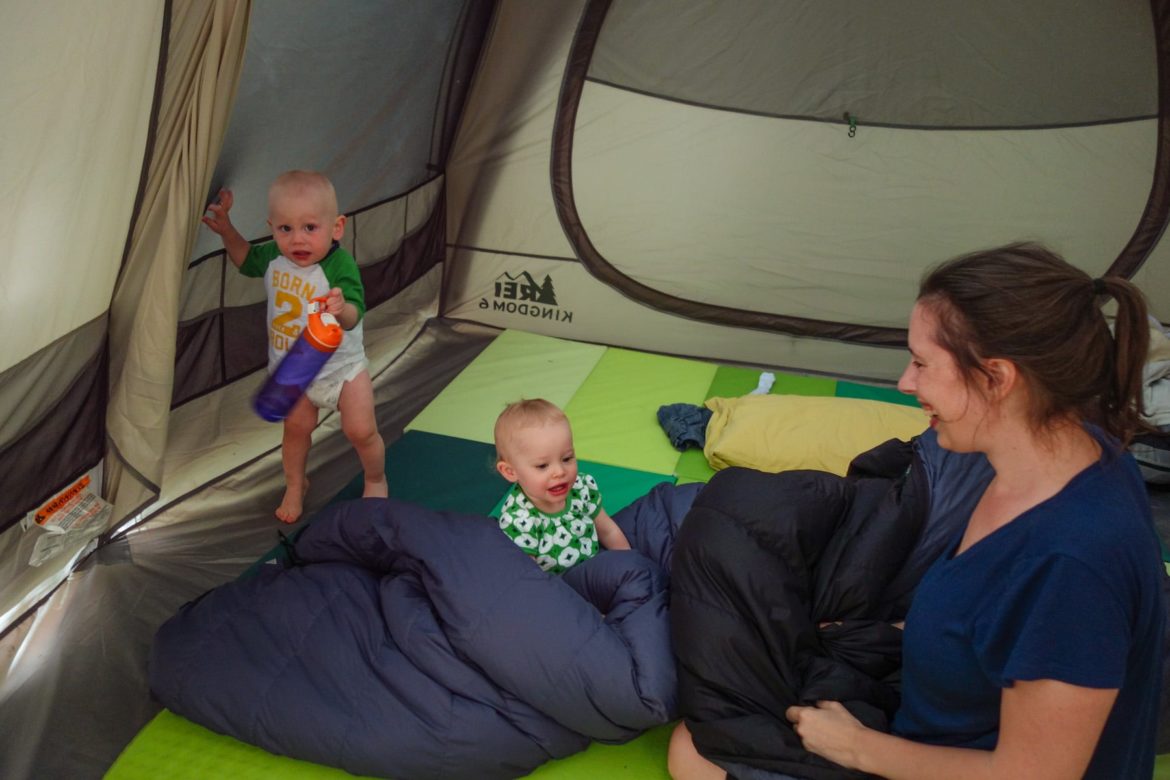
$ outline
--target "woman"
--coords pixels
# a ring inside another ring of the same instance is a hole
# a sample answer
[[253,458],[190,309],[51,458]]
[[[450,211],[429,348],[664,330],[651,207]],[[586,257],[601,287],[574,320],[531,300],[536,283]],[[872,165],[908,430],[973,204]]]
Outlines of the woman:
[[[909,324],[910,361],[898,388],[915,395],[931,420],[940,445],[952,451],[983,453],[995,471],[960,534],[922,578],[905,623],[902,701],[890,734],[866,728],[838,702],[789,707],[786,714],[807,750],[846,767],[890,778],[1149,778],[1152,773],[1165,610],[1160,590],[1161,563],[1144,484],[1123,446],[1140,427],[1141,373],[1148,342],[1145,302],[1136,288],[1121,278],[1092,279],[1041,246],[1018,244],[953,259],[925,277]],[[701,757],[683,724],[671,739],[670,770],[675,779],[725,776],[722,770]],[[1118,303],[1113,335],[1099,307],[1108,296]]]

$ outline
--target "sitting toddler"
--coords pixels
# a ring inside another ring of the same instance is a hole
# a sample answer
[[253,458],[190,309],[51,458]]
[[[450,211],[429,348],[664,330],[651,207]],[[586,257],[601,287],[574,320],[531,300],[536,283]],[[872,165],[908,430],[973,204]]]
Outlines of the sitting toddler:
[[494,430],[498,472],[513,485],[500,510],[499,527],[546,572],[559,573],[597,554],[599,544],[607,549],[631,549],[623,532],[601,506],[601,495],[593,476],[579,474],[569,420],[557,406],[543,399],[526,399],[509,404],[497,419]]

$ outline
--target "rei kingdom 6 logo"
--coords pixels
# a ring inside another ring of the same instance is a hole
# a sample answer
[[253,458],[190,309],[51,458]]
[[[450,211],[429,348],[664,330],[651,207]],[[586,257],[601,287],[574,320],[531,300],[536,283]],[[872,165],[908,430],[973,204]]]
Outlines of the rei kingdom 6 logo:
[[564,323],[572,323],[574,313],[559,307],[551,276],[546,274],[542,283],[538,283],[528,271],[522,271],[514,275],[506,272],[499,275],[495,281],[493,299],[482,298],[479,303],[479,308],[541,319],[546,319]]

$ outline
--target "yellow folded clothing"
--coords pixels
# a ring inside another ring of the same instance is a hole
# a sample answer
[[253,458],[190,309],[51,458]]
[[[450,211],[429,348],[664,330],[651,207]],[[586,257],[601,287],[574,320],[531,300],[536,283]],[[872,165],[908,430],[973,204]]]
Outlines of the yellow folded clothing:
[[768,472],[802,469],[814,469],[844,475],[851,460],[857,455],[892,438],[907,440],[922,433],[928,426],[928,416],[918,408],[867,399],[781,395],[750,395],[736,398],[710,398],[705,405],[714,413],[707,427],[704,454],[713,469],[717,470],[731,466],[742,466]]

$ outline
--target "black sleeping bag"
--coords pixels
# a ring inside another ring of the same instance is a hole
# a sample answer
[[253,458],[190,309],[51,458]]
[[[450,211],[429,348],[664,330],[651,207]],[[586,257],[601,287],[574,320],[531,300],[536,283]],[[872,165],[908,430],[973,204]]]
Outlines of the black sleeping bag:
[[908,444],[891,442],[856,462],[849,478],[809,470],[770,474],[730,468],[717,474],[696,501],[677,538],[671,601],[673,635],[679,667],[680,705],[700,753],[723,765],[738,764],[815,779],[859,776],[806,752],[784,716],[787,707],[827,699],[840,701],[864,723],[884,730],[898,705],[898,678],[901,660],[901,632],[889,623],[903,618],[920,572],[906,570],[928,515],[926,472]]

